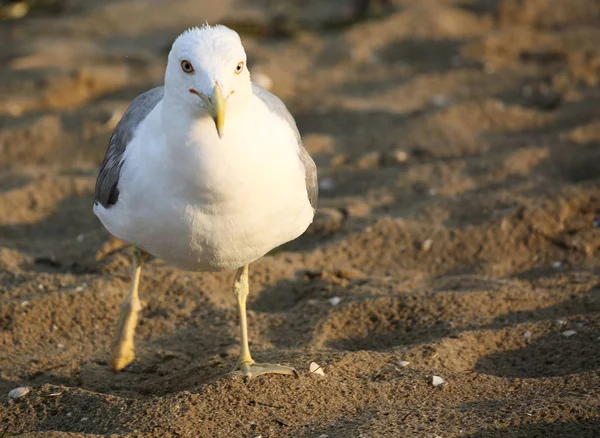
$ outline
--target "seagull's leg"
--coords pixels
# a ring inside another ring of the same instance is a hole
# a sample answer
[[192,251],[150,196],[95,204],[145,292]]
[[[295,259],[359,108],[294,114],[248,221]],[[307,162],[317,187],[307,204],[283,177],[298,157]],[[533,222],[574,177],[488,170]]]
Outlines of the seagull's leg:
[[248,339],[246,311],[246,302],[249,291],[248,269],[247,265],[237,270],[234,286],[234,292],[237,298],[240,318],[241,344],[241,350],[236,373],[243,375],[245,379],[250,379],[259,375],[266,374],[276,374],[297,375],[295,369],[277,364],[255,363],[251,356],[248,343]]
[[122,302],[118,321],[117,330],[113,342],[111,362],[111,367],[116,371],[120,371],[133,361],[135,357],[134,350],[134,334],[138,319],[138,315],[141,308],[138,293],[139,280],[145,254],[139,249],[134,247],[132,256],[133,264],[133,272],[131,289]]

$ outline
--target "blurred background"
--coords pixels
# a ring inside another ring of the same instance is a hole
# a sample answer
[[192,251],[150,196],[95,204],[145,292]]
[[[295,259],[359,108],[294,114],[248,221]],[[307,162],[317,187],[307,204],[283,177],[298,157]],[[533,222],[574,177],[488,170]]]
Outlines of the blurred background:
[[[29,432],[120,434],[137,430],[144,436],[320,436],[522,436],[599,437],[600,357],[599,227],[600,91],[600,2],[596,0],[37,0],[0,1],[0,395],[17,386],[32,386],[36,395],[0,405],[0,436]],[[276,378],[260,380],[249,392],[241,383],[221,378],[233,365],[237,352],[237,322],[228,274],[182,273],[154,259],[142,273],[141,296],[145,306],[138,332],[138,361],[122,374],[109,373],[106,360],[120,300],[129,286],[129,253],[111,240],[91,211],[95,179],[112,131],[133,98],[162,82],[170,44],[185,28],[206,23],[223,23],[241,33],[254,79],[282,98],[295,117],[307,148],[319,166],[320,202],[317,218],[306,234],[253,265],[250,325],[252,347],[258,360],[286,362],[305,372],[311,359],[321,363],[328,379],[319,381],[303,374],[298,384]],[[443,389],[430,385],[434,373],[447,381]]]

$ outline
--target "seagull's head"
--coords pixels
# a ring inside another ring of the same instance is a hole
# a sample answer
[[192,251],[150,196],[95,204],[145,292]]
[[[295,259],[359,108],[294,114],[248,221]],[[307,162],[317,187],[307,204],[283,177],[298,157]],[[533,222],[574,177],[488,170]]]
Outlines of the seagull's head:
[[239,36],[236,32],[224,26],[206,26],[188,29],[176,39],[169,54],[165,78],[165,91],[179,101],[196,115],[201,116],[208,114],[214,120],[219,137],[224,136],[226,107],[233,102],[240,100],[252,93],[250,76],[246,63],[247,57]]

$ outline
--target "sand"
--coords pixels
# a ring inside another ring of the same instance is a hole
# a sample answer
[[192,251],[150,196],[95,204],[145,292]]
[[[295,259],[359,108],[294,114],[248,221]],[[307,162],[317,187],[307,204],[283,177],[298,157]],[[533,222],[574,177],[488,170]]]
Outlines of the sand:
[[[600,222],[600,172],[600,5],[594,0],[400,0],[380,3],[381,18],[356,21],[354,1],[90,1],[65,1],[61,10],[37,10],[21,20],[0,22],[0,437],[73,437],[78,436],[201,437],[600,437]],[[318,163],[322,187],[319,214],[307,234],[251,265],[250,338],[255,359],[289,364],[299,369],[300,377],[264,376],[247,383],[229,374],[239,353],[237,313],[231,289],[232,273],[185,273],[154,259],[144,267],[140,291],[144,307],[137,333],[137,360],[119,375],[106,366],[120,301],[129,287],[129,252],[113,243],[91,211],[94,181],[112,129],[134,96],[162,81],[168,48],[182,28],[207,21],[234,24],[242,33],[253,71],[268,75],[296,118],[306,146]],[[8,400],[9,390],[25,386],[33,389],[18,400]],[[324,377],[308,373],[312,361],[322,366]],[[446,382],[434,387],[433,375]]]

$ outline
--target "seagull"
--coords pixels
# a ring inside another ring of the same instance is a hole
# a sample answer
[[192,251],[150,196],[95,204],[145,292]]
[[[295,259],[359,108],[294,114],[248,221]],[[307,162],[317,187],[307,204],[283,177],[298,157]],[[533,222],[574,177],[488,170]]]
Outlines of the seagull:
[[204,26],[187,29],[175,40],[169,53],[163,86],[152,89],[138,96],[131,104],[114,130],[96,182],[93,211],[111,235],[133,246],[133,271],[131,287],[121,306],[110,364],[115,371],[120,371],[134,360],[134,333],[141,307],[138,288],[142,264],[149,254],[183,270],[206,272],[236,270],[233,291],[237,298],[240,324],[240,354],[235,371],[247,379],[268,373],[296,375],[294,368],[277,364],[255,363],[249,349],[247,327],[246,302],[249,291],[248,265],[273,249],[300,236],[313,221],[318,194],[316,165],[304,147],[294,119],[280,99],[251,81],[246,54],[239,35],[223,25]]

